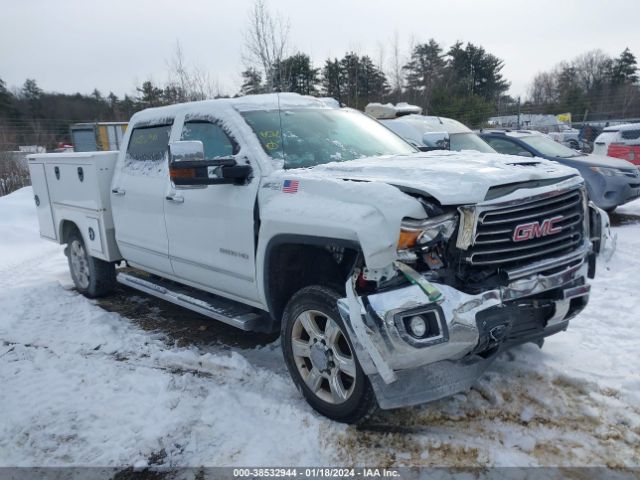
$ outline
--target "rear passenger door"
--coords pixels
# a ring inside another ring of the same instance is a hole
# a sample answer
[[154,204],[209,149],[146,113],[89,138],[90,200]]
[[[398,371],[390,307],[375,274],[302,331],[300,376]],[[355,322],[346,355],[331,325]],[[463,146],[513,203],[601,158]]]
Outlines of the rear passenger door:
[[169,183],[167,150],[171,130],[172,122],[160,124],[133,125],[124,157],[120,158],[112,184],[111,198],[117,243],[124,258],[132,265],[157,274],[173,274],[169,258],[168,241],[164,214],[165,200],[165,192]]
[[[254,211],[260,174],[253,163],[254,172],[252,178],[245,185],[231,185],[227,184],[177,187],[172,185],[167,193],[165,206],[170,258],[175,274],[189,284],[236,300],[253,301],[257,300],[257,290],[255,282],[255,219]],[[184,121],[179,140],[198,140],[203,142],[205,156],[207,160],[223,157],[234,157],[239,164],[245,164],[250,160],[239,153],[239,144],[233,131],[222,127],[222,123],[207,115],[206,119],[191,118]]]

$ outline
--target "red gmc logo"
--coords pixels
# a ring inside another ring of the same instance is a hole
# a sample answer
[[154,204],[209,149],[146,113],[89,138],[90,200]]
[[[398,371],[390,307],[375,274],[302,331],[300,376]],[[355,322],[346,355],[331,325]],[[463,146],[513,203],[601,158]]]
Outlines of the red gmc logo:
[[562,227],[555,225],[564,218],[561,214],[560,216],[549,218],[542,221],[542,223],[536,221],[519,225],[515,227],[512,239],[515,242],[530,240],[556,234],[562,231]]

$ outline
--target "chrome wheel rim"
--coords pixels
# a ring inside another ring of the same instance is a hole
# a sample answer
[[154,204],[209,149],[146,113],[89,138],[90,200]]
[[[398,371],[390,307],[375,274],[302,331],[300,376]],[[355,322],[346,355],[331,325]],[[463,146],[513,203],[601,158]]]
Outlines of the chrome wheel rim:
[[69,252],[72,271],[77,284],[80,288],[85,289],[89,287],[90,278],[88,260],[85,248],[78,240],[72,240],[70,247]]
[[343,403],[349,399],[353,393],[355,387],[357,371],[354,354],[343,331],[335,321],[324,313],[312,309],[301,313],[294,321],[291,338],[291,345],[294,359],[298,372],[309,389],[318,397],[327,403],[338,404]]

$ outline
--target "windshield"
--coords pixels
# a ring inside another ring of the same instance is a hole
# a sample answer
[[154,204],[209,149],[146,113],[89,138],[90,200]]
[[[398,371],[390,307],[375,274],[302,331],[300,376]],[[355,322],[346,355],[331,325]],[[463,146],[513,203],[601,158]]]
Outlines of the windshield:
[[285,169],[309,167],[330,162],[351,160],[364,157],[384,155],[403,155],[413,153],[417,150],[378,122],[356,111],[343,109],[290,109],[281,111],[281,116],[277,110],[265,111],[247,111],[241,113],[258,138],[266,153],[275,159],[283,160]]
[[536,135],[537,136],[520,137],[520,140],[537,150],[544,155],[565,158],[580,156],[581,154],[549,138]]
[[450,134],[450,150],[456,151],[469,150],[474,150],[483,153],[497,153],[494,149],[478,136],[474,133],[468,132],[470,133],[460,133]]

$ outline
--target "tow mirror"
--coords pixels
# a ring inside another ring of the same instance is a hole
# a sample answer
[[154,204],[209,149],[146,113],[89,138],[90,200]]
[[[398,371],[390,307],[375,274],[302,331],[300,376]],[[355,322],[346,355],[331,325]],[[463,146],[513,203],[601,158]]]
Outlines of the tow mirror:
[[205,158],[204,153],[204,147],[202,141],[177,141],[169,144],[169,154],[170,162],[172,163],[184,161],[204,161]]
[[450,138],[448,132],[427,132],[423,134],[422,141],[427,150],[450,150]]
[[171,181],[177,186],[211,185],[220,184],[243,184],[251,176],[252,170],[250,165],[238,165],[235,157],[220,157],[209,160],[205,159],[204,148],[202,141],[179,141],[169,143],[169,169]]

